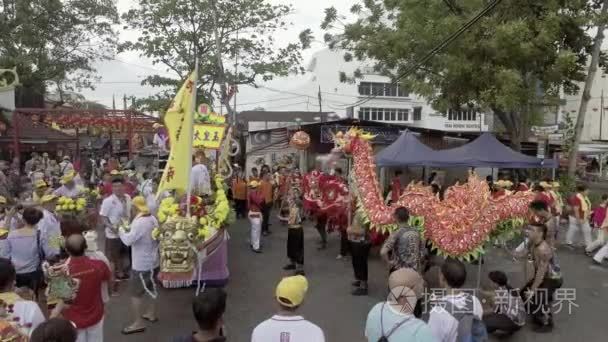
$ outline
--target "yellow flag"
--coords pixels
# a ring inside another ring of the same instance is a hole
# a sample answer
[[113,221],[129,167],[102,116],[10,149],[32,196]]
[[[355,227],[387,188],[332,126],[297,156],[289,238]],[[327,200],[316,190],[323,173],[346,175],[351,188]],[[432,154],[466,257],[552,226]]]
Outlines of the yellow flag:
[[186,193],[189,182],[191,169],[192,147],[192,133],[194,110],[193,104],[196,87],[197,74],[196,71],[189,76],[176,95],[164,117],[164,122],[169,134],[171,147],[169,157],[158,188],[158,195],[167,190],[176,190],[177,195],[182,195]]

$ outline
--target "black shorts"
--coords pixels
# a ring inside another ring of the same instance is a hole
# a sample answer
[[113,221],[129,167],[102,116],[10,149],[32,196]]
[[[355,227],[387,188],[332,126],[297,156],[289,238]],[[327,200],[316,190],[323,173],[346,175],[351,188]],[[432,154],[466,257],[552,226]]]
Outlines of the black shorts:
[[115,262],[121,258],[121,252],[123,248],[123,244],[120,238],[106,238],[105,245],[105,254],[107,258],[108,258],[110,262]]
[[147,293],[146,289],[150,292],[154,293],[157,271],[137,271],[131,270],[131,276],[129,282],[129,292],[131,296],[136,297],[141,297]]
[[42,271],[38,270],[33,272],[28,273],[16,274],[16,288],[25,287],[33,290],[35,294],[41,287],[43,278],[42,275]]

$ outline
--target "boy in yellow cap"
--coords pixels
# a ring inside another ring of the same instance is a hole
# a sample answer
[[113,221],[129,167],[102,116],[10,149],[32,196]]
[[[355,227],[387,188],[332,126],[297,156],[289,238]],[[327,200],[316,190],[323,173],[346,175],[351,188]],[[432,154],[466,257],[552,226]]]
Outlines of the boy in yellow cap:
[[[134,321],[122,330],[122,334],[131,334],[143,332],[146,328],[146,321],[155,322],[157,319],[155,307],[155,302],[158,294],[154,282],[154,270],[159,266],[158,243],[152,237],[152,232],[159,224],[155,217],[151,213],[143,196],[138,196],[133,198],[132,203],[132,208],[134,211],[135,217],[131,223],[129,229],[122,227],[119,230],[119,237],[124,245],[131,247],[131,255],[132,259],[131,268],[131,277],[129,281],[129,285]],[[144,304],[148,305],[144,309]]]
[[62,186],[52,193],[59,197],[64,197],[75,198],[80,196],[83,192],[83,188],[76,185],[76,183],[74,179],[76,175],[73,171],[62,176],[61,180]]
[[324,332],[316,325],[306,320],[297,313],[305,298],[308,288],[308,282],[306,278],[300,275],[283,278],[279,283],[276,289],[275,296],[280,308],[279,312],[271,318],[261,323],[253,330],[251,342],[284,341],[288,341],[325,342]]
[[49,186],[48,185],[44,180],[40,179],[39,179],[34,182],[34,190],[32,194],[32,199],[35,203],[40,204],[41,202],[42,197],[50,192]]
[[251,248],[256,253],[261,253],[260,240],[263,216],[264,197],[259,190],[260,183],[254,180],[249,183],[248,204],[249,211],[248,216],[251,226],[250,234]]
[[60,223],[54,212],[57,204],[58,197],[53,194],[46,194],[40,198],[39,202],[43,217],[38,224],[38,229],[40,232],[40,237],[41,243],[48,246],[48,253],[47,258],[51,258],[55,256],[59,255],[61,246],[60,247],[61,231]]

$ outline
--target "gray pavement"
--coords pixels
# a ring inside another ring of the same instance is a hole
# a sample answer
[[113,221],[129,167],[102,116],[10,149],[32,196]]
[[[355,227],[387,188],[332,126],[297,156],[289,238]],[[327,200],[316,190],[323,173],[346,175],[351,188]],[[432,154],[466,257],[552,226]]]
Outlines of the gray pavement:
[[[308,224],[305,230],[305,267],[310,284],[307,298],[302,310],[303,315],[320,326],[325,332],[327,341],[365,341],[363,334],[367,312],[376,303],[381,301],[386,292],[386,270],[381,264],[376,252],[370,259],[370,297],[353,297],[349,295],[353,272],[349,260],[336,260],[339,248],[339,238],[337,234],[330,235],[330,242],[327,250],[317,252],[317,232]],[[281,270],[286,262],[285,244],[287,233],[285,228],[275,221],[271,227],[272,235],[264,239],[264,254],[251,253],[247,243],[248,221],[241,220],[229,228],[232,237],[229,244],[229,266],[231,274],[230,281],[226,289],[228,293],[228,306],[225,318],[228,341],[248,342],[251,332],[257,324],[271,316],[277,309],[273,298],[274,288],[278,280],[287,273]],[[559,255],[564,275],[564,288],[576,288],[576,307],[572,306],[572,313],[568,315],[568,305],[564,303],[562,311],[555,316],[555,330],[547,334],[536,334],[528,326],[508,340],[527,342],[569,342],[573,341],[598,342],[608,340],[607,306],[608,302],[608,268],[592,266],[591,260],[579,251],[573,252],[560,248]],[[113,298],[107,309],[105,328],[105,341],[170,341],[171,337],[193,331],[195,324],[191,312],[190,303],[195,289],[161,290],[159,302],[160,311],[158,324],[149,324],[146,333],[128,336],[121,335],[120,330],[130,321],[128,296],[124,289],[120,297]],[[501,269],[510,275],[514,287],[521,285],[523,266],[514,262],[503,250],[491,250],[482,269],[482,275],[493,269]],[[468,285],[474,288],[477,275],[477,266],[470,265]]]

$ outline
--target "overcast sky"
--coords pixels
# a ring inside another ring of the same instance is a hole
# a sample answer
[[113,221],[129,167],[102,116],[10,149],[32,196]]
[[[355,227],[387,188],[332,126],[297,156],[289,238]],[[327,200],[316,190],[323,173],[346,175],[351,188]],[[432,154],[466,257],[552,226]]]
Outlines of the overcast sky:
[[[109,107],[112,107],[112,96],[116,95],[116,105],[118,109],[122,109],[122,95],[144,97],[156,93],[157,89],[139,85],[142,78],[152,74],[162,74],[165,69],[162,65],[153,65],[133,52],[126,52],[116,56],[115,60],[107,61],[97,64],[98,73],[101,79],[94,90],[86,90],[81,92],[89,99],[101,103]],[[314,31],[315,38],[322,41],[323,32],[319,27],[324,15],[324,9],[330,6],[335,6],[340,13],[348,14],[348,10],[356,2],[352,0],[268,0],[272,3],[279,4],[287,3],[293,5],[295,12],[289,17],[294,25],[288,30],[277,35],[277,44],[282,45],[290,42],[297,41],[298,35],[303,29],[310,28]],[[265,90],[244,86],[239,90],[238,102],[243,104],[238,110],[249,109],[259,106],[264,106],[264,103],[246,104],[253,102],[286,96]],[[291,78],[287,80],[276,80],[266,84],[274,88],[289,89],[304,78]],[[304,64],[306,66],[313,52],[325,48],[323,43],[317,42],[312,44],[312,48],[304,52]],[[138,0],[118,0],[118,9],[122,13],[136,5]],[[137,32],[121,31],[120,40],[132,39],[137,37]]]

